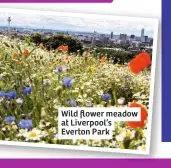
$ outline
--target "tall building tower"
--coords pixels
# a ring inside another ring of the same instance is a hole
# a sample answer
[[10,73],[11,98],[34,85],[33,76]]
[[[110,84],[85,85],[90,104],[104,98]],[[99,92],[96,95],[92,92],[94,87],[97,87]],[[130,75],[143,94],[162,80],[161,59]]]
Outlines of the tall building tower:
[[127,34],[120,34],[119,38],[121,39],[119,40],[127,40]]
[[144,30],[144,27],[141,31],[141,38],[144,37],[145,28]]
[[113,32],[111,32],[111,39],[113,39]]
[[93,36],[91,42],[91,48],[93,48],[94,47],[97,34],[96,30],[95,32],[94,30]]
[[10,27],[11,17],[8,17],[8,21],[7,19],[8,23],[8,35],[10,32]]
[[144,36],[141,38],[141,42],[145,43],[148,42],[148,36]]

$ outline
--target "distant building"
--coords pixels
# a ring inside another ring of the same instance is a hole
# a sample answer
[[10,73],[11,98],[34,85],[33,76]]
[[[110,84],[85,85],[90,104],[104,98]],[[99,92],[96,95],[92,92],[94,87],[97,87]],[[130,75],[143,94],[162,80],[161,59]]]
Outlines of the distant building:
[[77,35],[77,37],[76,35],[77,39],[81,41],[85,39],[83,35]]
[[105,34],[100,34],[99,36],[99,40],[102,40],[103,41],[105,37]]
[[141,44],[141,42],[137,41],[132,41],[131,44],[132,48],[139,48]]
[[149,43],[150,46],[153,46],[153,39],[151,39]]
[[135,35],[130,35],[130,39],[132,40],[135,39]]
[[148,42],[148,36],[145,36],[141,37],[141,42],[144,43]]
[[96,47],[98,45],[103,46],[104,42],[98,38],[97,39],[96,37],[95,42]]
[[120,35],[119,39],[122,40],[127,40],[127,34],[120,34]]
[[109,44],[109,37],[104,37],[104,45],[105,45]]
[[141,31],[141,38],[144,37],[145,28],[144,30],[144,27]]
[[45,32],[41,34],[44,34],[42,35],[49,36],[53,35],[53,33],[51,32]]
[[111,39],[113,39],[114,35],[112,31],[111,34]]
[[141,41],[141,37],[135,36],[135,40],[137,41]]
[[76,38],[82,42],[89,43],[91,43],[92,39],[92,37],[87,35],[78,34],[77,36],[76,34]]

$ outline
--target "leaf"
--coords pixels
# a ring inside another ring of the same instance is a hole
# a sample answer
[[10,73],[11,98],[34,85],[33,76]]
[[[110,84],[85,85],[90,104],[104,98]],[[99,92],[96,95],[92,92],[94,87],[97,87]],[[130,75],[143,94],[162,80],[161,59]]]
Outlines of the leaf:
[[17,45],[17,47],[19,50],[21,55],[22,55],[22,51],[19,45]]
[[112,91],[114,92],[112,92],[115,104],[118,105],[116,94],[115,90]]
[[11,47],[14,48],[13,44],[11,44]]
[[4,44],[8,47],[10,47],[5,41]]
[[28,55],[29,56],[38,48],[33,48],[35,49],[32,49]]

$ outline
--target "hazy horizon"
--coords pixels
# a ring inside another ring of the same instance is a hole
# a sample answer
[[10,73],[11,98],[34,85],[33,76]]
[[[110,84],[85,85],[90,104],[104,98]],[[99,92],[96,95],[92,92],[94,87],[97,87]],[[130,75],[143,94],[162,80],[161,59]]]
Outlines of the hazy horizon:
[[98,33],[109,34],[113,31],[114,35],[125,34],[130,35],[134,34],[136,36],[141,36],[141,29],[145,28],[144,36],[148,36],[153,38],[153,34],[154,28],[153,24],[149,22],[138,22],[133,20],[129,21],[125,20],[114,20],[110,21],[106,19],[96,18],[89,18],[84,16],[78,15],[80,16],[72,16],[72,12],[70,16],[66,16],[61,13],[61,14],[57,16],[54,14],[55,15],[50,15],[30,13],[29,14],[21,12],[21,14],[19,9],[17,13],[12,11],[8,12],[0,12],[0,26],[8,26],[8,22],[7,21],[8,17],[11,17],[11,27],[18,27],[32,29],[46,29],[64,31],[86,32],[92,32],[97,31]]

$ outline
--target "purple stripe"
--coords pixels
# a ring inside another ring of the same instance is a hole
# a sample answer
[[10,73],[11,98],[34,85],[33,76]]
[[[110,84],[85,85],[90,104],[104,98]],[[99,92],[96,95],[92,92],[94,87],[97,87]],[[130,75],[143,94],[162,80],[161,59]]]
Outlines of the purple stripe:
[[162,142],[171,142],[171,134],[168,133],[168,127],[169,129],[171,125],[171,121],[170,100],[171,91],[170,87],[171,85],[170,70],[169,72],[171,59],[170,54],[170,50],[171,28],[171,24],[168,23],[170,23],[171,9],[170,11],[171,1],[169,0],[162,0],[162,19],[161,24],[162,22],[162,29],[161,27],[162,33],[162,40],[161,38],[162,44],[162,67]]
[[112,167],[121,168],[148,168],[152,167],[159,168],[163,167],[165,168],[169,168],[171,164],[171,159],[17,159],[5,159],[4,160],[0,160],[0,167],[7,168],[33,168],[37,167],[44,168],[73,168],[95,168],[93,167],[102,168],[114,168]]
[[0,3],[109,3],[113,2],[113,0],[0,0]]

